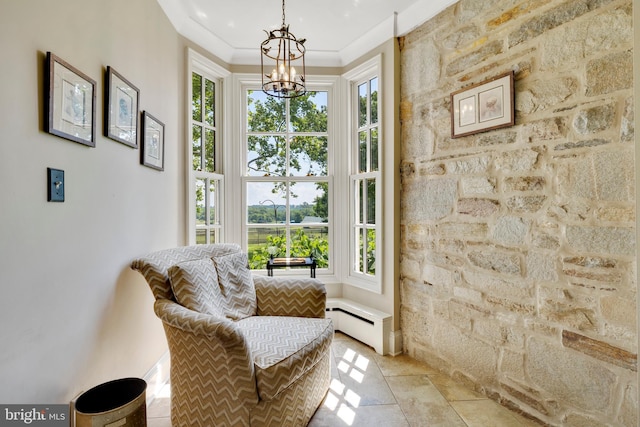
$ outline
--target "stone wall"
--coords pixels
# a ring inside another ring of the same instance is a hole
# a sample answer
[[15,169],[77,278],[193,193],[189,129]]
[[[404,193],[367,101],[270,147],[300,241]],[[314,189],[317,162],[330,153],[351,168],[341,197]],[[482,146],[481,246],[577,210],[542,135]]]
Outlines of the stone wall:
[[[469,384],[502,403],[546,424],[573,426],[636,426],[638,421],[636,299],[635,187],[633,109],[633,35],[632,0],[462,0],[401,39],[402,195],[401,324],[406,352]],[[515,73],[516,126],[455,139],[451,138],[450,93],[513,69]]]

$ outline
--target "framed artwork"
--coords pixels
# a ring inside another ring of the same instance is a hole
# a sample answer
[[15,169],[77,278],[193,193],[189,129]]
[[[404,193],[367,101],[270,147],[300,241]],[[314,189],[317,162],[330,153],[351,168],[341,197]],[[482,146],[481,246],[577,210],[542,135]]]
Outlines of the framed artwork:
[[139,90],[137,88],[110,66],[108,65],[106,75],[105,100],[104,116],[105,114],[104,129],[105,136],[133,148],[138,148]]
[[510,71],[486,81],[458,91],[451,93],[451,137],[455,138],[495,129],[512,126],[515,124],[514,87],[514,72]]
[[46,93],[46,132],[95,148],[96,140],[95,116],[96,102],[96,82],[92,79],[51,52],[47,52]]
[[142,115],[142,140],[141,144],[142,148],[141,153],[141,163],[146,166],[162,171],[164,170],[164,124],[147,112],[145,111]]

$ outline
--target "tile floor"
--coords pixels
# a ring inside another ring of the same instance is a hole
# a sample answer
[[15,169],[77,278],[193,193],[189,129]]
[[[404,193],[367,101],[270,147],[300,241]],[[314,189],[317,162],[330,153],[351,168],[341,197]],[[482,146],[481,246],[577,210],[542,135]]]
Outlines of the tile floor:
[[[333,357],[331,386],[326,398],[310,422],[308,427],[345,427],[349,426],[384,427],[416,427],[420,426],[439,427],[501,427],[538,426],[538,424],[512,412],[491,400],[454,382],[448,377],[425,365],[405,355],[397,356],[380,356],[371,348],[343,334],[337,333],[332,346]],[[148,427],[171,427],[169,416],[169,386],[147,407]]]

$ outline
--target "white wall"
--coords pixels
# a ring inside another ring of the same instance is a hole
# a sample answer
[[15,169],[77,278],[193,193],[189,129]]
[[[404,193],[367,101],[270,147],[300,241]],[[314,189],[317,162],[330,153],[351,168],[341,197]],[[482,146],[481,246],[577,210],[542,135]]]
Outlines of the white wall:
[[[55,0],[0,0],[0,185],[0,403],[63,403],[95,384],[125,376],[143,376],[167,349],[160,321],[153,315],[151,294],[142,277],[128,268],[131,259],[152,250],[179,245],[185,241],[183,207],[184,154],[178,143],[183,133],[183,102],[184,46],[155,0]],[[44,132],[44,56],[50,50],[97,81],[97,147],[89,148]],[[139,165],[140,152],[102,136],[105,67],[111,65],[141,90],[140,105],[166,124],[165,172],[159,172]],[[46,201],[46,167],[64,169],[66,181],[66,202],[52,203]]]

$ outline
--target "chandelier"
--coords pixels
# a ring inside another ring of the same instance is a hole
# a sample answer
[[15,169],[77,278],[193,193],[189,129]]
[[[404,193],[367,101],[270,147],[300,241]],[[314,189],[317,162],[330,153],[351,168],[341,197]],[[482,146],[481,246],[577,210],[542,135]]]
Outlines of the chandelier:
[[305,39],[298,40],[289,30],[289,26],[285,22],[285,1],[282,0],[282,25],[279,30],[265,31],[269,37],[261,45],[261,59],[262,89],[268,95],[280,98],[292,98],[306,94],[305,81]]

